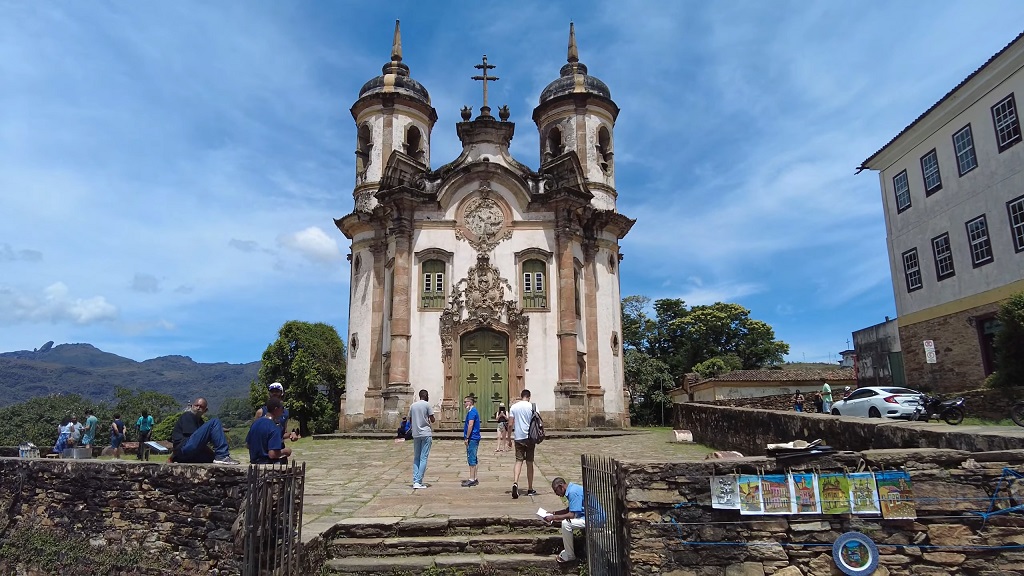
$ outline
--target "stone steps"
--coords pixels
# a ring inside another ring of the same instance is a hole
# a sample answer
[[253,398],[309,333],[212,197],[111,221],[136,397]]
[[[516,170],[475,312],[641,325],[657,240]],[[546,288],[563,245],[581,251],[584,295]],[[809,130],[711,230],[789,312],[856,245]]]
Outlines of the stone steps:
[[408,518],[349,518],[333,526],[327,540],[325,574],[367,575],[380,574],[485,574],[494,576],[570,572],[577,571],[577,565],[565,566],[558,564],[554,556],[563,548],[559,529],[540,525],[534,519],[503,516],[490,518],[450,517]]
[[385,559],[368,556],[356,556],[329,559],[325,565],[324,574],[332,575],[421,574],[445,574],[502,576],[506,575],[574,573],[578,570],[578,564],[560,565],[553,555],[518,554],[438,554],[440,555],[390,557]]

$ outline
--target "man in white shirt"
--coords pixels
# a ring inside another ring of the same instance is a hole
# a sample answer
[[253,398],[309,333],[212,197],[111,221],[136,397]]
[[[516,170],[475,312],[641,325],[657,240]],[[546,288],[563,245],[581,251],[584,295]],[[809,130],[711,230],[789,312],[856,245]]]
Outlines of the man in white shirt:
[[431,425],[435,420],[432,407],[428,401],[428,393],[425,389],[418,392],[419,400],[411,405],[408,418],[410,423],[414,445],[413,450],[413,489],[427,489],[427,485],[422,483],[432,442],[432,430]]
[[532,395],[529,390],[523,389],[520,400],[513,404],[510,409],[509,422],[514,442],[516,459],[514,467],[514,482],[512,486],[512,498],[516,500],[519,496],[518,483],[524,461],[526,462],[528,487],[526,495],[531,496],[538,495],[533,487],[535,444],[528,442],[530,424],[532,419],[533,406],[530,400]]

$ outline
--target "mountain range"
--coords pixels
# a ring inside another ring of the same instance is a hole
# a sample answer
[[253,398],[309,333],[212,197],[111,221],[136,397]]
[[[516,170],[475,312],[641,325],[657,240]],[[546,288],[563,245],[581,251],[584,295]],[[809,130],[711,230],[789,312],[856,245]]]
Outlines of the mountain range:
[[257,378],[260,362],[241,364],[217,363],[197,363],[187,356],[164,356],[140,362],[103,351],[87,343],[54,345],[48,342],[38,349],[0,353],[0,407],[25,401],[31,398],[58,393],[77,394],[92,401],[107,402],[114,400],[114,391],[118,386],[133,390],[148,390],[166,394],[185,404],[198,396],[206,396],[212,412],[216,412],[223,399],[234,397],[248,397],[250,382]]

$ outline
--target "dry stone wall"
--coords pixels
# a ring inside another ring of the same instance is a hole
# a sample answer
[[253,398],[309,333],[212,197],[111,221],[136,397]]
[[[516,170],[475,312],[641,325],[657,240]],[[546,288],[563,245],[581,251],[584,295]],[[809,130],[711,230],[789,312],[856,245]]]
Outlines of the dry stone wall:
[[[881,450],[839,454],[781,469],[772,458],[752,457],[735,460],[663,463],[619,462],[626,483],[625,502],[631,575],[663,574],[677,576],[827,576],[842,574],[832,561],[831,546],[841,534],[854,531],[867,535],[878,547],[879,561],[875,576],[986,576],[1024,574],[1024,519],[1018,514],[991,516],[983,526],[982,517],[972,513],[986,510],[1005,466],[1024,472],[1024,451],[977,453],[936,449],[916,450]],[[712,509],[710,477],[725,474],[785,473],[789,471],[844,472],[859,468],[878,470],[904,470],[910,475],[917,514],[916,520],[887,520],[878,516],[830,515],[740,516],[739,511]],[[996,499],[999,508],[1024,503],[1024,485],[1013,484]]]
[[150,575],[181,574],[239,574],[241,555],[233,543],[233,526],[243,506],[247,468],[212,465],[158,464],[137,462],[0,458],[0,574],[133,574]]

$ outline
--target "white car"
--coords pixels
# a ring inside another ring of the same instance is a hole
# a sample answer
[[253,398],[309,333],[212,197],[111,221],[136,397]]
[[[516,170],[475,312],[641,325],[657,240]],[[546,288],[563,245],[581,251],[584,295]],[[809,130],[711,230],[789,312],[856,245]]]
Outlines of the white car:
[[882,386],[884,387],[865,387],[856,389],[845,399],[839,400],[832,405],[831,415],[854,416],[876,418],[882,417],[908,419],[918,407],[923,393],[908,388]]

